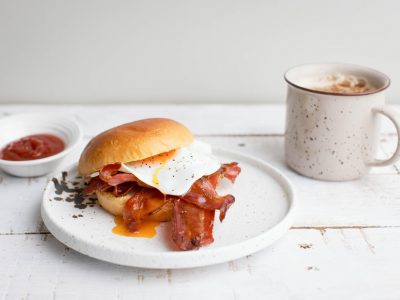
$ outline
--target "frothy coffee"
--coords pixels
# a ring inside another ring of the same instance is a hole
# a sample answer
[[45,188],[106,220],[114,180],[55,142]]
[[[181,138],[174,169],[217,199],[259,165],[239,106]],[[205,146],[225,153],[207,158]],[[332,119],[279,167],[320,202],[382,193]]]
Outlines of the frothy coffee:
[[358,94],[363,93],[370,92],[377,89],[374,85],[369,82],[366,78],[358,77],[353,75],[337,74],[331,74],[323,76],[317,78],[309,79],[305,81],[300,85],[310,89],[323,92],[345,94]]

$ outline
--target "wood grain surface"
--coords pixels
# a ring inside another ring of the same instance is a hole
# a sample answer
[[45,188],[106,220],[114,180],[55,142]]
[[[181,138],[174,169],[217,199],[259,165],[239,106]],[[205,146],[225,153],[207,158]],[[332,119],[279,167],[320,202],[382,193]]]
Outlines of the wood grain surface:
[[[299,194],[299,205],[294,226],[282,239],[270,247],[256,254],[234,261],[214,266],[182,270],[149,270],[123,267],[99,261],[73,251],[56,240],[45,228],[40,216],[40,203],[43,190],[50,176],[37,178],[15,178],[0,172],[0,199],[2,206],[0,214],[0,295],[6,299],[233,299],[400,299],[400,165],[373,169],[369,175],[360,180],[342,183],[333,183],[311,180],[294,173],[285,166],[283,159],[283,141],[285,109],[280,105],[161,105],[91,106],[37,106],[1,105],[0,116],[21,112],[33,112],[62,113],[78,121],[84,132],[84,139],[76,150],[64,162],[60,169],[76,162],[82,149],[89,139],[106,128],[139,118],[160,116],[174,118],[186,124],[195,133],[197,138],[216,146],[234,150],[258,157],[281,169],[293,182]],[[397,138],[390,124],[385,123],[382,132],[379,154],[381,158],[388,157],[393,151]]]

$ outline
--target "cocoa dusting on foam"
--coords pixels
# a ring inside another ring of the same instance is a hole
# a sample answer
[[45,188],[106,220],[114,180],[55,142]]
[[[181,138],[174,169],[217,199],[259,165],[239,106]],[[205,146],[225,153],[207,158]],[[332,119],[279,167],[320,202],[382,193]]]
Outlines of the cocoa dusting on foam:
[[60,201],[73,202],[75,207],[80,209],[84,209],[88,207],[93,207],[96,203],[96,198],[92,197],[85,197],[83,194],[84,184],[83,180],[81,176],[77,176],[71,180],[67,180],[68,172],[64,171],[62,174],[62,179],[59,181],[57,177],[52,178],[52,182],[54,183],[55,193],[57,196],[48,200],[53,201]]

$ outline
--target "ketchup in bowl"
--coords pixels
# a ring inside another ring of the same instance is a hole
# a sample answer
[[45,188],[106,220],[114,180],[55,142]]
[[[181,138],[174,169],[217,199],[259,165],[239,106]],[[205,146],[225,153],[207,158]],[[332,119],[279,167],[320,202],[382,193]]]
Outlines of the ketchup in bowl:
[[6,160],[17,161],[35,160],[51,156],[61,152],[65,147],[64,142],[58,137],[54,135],[50,134],[36,134],[24,137],[18,140],[12,142],[8,144],[1,150],[0,155],[0,159]]

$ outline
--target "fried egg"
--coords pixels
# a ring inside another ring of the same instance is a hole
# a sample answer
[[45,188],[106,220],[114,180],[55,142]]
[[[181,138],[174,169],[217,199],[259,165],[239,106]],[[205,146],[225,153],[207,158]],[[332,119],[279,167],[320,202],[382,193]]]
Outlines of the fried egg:
[[221,165],[218,159],[212,154],[212,150],[209,144],[195,140],[193,143],[188,146],[155,156],[140,161],[125,163],[121,165],[120,171],[133,174],[140,180],[150,186],[154,187],[164,194],[173,195],[183,195],[188,191],[195,181],[203,176],[212,174],[218,170]]

